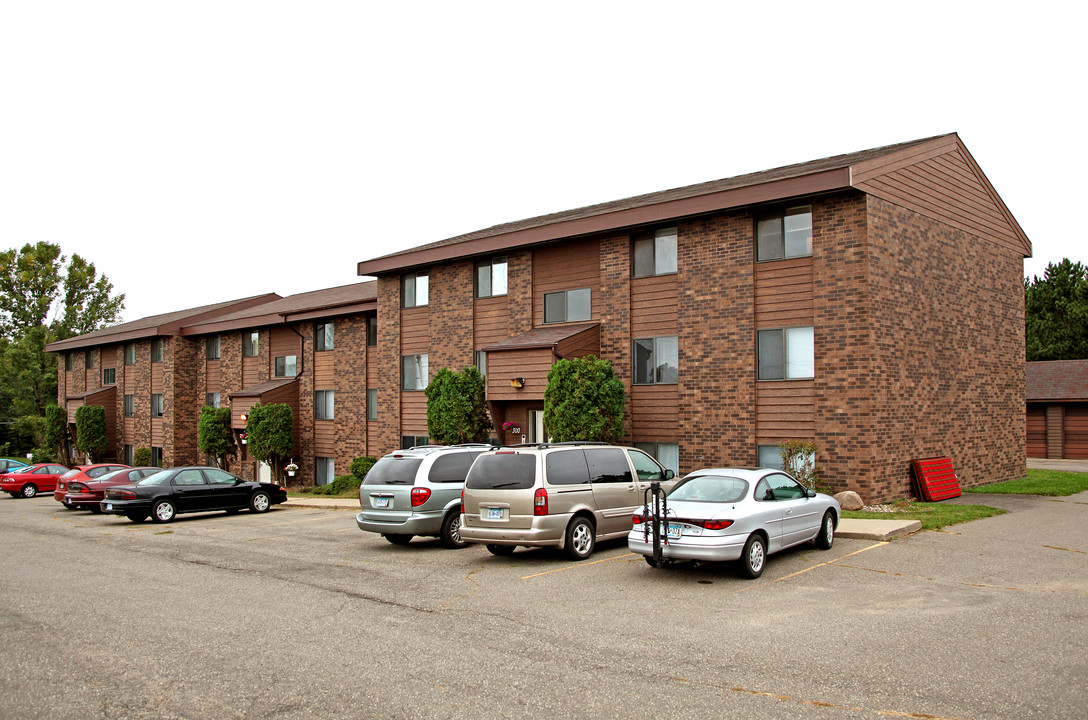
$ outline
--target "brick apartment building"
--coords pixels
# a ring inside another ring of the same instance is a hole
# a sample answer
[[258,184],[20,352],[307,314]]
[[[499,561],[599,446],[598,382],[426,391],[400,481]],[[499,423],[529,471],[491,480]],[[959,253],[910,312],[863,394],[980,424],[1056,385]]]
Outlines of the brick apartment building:
[[[876,501],[910,494],[909,460],[950,454],[964,485],[1022,476],[1025,470],[1024,359],[1022,261],[1031,251],[1029,241],[960,140],[952,134],[626,199],[502,225],[359,263],[358,273],[378,281],[229,308],[162,327],[140,320],[139,343],[164,343],[175,378],[163,381],[163,428],[157,437],[146,421],[123,427],[117,447],[159,441],[164,464],[195,462],[196,419],[201,403],[230,401],[235,431],[244,431],[243,412],[258,400],[294,402],[301,477],[321,481],[353,458],[427,440],[425,386],[439,368],[477,364],[486,374],[489,409],[502,442],[546,440],[542,419],[545,376],[557,358],[593,354],[611,360],[629,396],[626,441],[646,448],[681,473],[705,466],[774,463],[782,439],[813,439],[828,483]],[[85,353],[122,357],[125,325],[50,345],[66,363]],[[69,405],[102,401],[98,372],[63,371],[58,401]],[[154,375],[135,373],[131,392],[140,402],[157,387]],[[335,352],[317,349],[325,321],[334,324]],[[318,417],[329,399],[335,404],[332,419]],[[258,467],[243,458],[242,473],[252,477]],[[122,400],[111,401],[121,418]]]
[[1088,459],[1088,360],[1061,360],[1057,361],[1039,361],[1026,363],[1025,379],[1027,419],[1027,456],[1042,458]]

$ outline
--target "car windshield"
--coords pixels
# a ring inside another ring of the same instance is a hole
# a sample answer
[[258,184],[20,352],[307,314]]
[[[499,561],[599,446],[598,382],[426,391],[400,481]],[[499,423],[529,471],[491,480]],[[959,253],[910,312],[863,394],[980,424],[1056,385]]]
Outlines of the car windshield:
[[405,457],[387,456],[382,458],[367,472],[363,484],[368,485],[414,485],[416,472],[423,459],[419,457]]
[[691,501],[698,502],[731,503],[738,502],[743,498],[748,488],[748,483],[744,480],[733,476],[704,475],[684,479],[668,495],[668,499],[674,501]]
[[173,474],[171,471],[161,470],[138,481],[134,484],[141,485],[158,485],[169,484],[171,478]]

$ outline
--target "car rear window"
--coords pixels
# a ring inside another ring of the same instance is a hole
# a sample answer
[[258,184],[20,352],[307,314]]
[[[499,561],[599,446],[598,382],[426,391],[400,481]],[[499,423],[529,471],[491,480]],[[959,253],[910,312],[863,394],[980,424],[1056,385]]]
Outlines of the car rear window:
[[472,466],[466,480],[466,487],[473,489],[526,489],[534,486],[536,458],[533,454],[499,453],[492,455],[481,455]]
[[388,456],[382,458],[368,471],[363,484],[368,485],[414,485],[417,470],[422,462],[422,458],[416,457],[392,457]]
[[585,484],[589,482],[589,469],[585,454],[581,449],[548,452],[545,462],[547,481],[551,484]]

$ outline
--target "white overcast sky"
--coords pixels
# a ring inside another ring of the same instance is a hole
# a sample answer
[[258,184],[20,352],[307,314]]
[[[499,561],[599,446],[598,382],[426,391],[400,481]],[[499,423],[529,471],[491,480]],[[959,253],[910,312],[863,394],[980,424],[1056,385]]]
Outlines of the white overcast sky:
[[0,0],[0,250],[46,240],[87,258],[126,296],[124,320],[268,292],[284,295],[354,282],[356,262],[507,221],[943,133],[957,132],[1034,244],[1034,257],[1024,264],[1029,277],[1064,257],[1088,263],[1088,237],[1081,223],[1085,198],[1085,4],[1069,2],[682,2],[376,2]]

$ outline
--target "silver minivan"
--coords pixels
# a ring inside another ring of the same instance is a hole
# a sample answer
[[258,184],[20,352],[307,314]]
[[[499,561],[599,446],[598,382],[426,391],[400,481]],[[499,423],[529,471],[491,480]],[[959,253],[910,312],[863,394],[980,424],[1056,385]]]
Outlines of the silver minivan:
[[514,446],[491,450],[480,455],[473,464],[464,486],[460,535],[463,541],[482,543],[495,555],[510,555],[517,546],[557,546],[576,561],[591,556],[597,541],[625,537],[631,531],[633,512],[643,504],[644,493],[652,481],[671,481],[675,475],[649,455],[635,448],[614,446],[607,443],[545,443]]
[[415,536],[438,536],[447,547],[458,548],[467,546],[459,534],[461,490],[467,474],[476,457],[493,446],[482,444],[467,444],[451,446],[424,446],[395,451],[383,457],[369,470],[359,490],[360,508],[356,521],[360,530],[382,534],[391,544],[406,545]]

